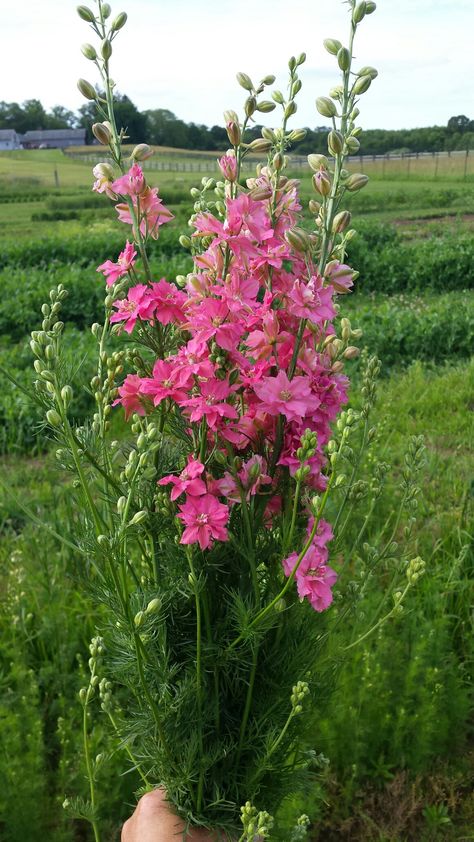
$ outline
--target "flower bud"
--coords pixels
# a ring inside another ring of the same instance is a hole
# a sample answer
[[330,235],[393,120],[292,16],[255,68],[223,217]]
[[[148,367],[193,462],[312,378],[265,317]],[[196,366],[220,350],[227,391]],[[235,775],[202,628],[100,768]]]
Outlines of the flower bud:
[[51,409],[46,412],[46,418],[49,424],[54,427],[59,427],[61,424],[61,420],[60,416],[56,410]]
[[257,104],[257,108],[256,110],[262,113],[268,113],[272,112],[275,108],[276,106],[274,102],[270,101],[263,101]]
[[355,346],[348,346],[344,352],[343,355],[344,358],[350,360],[357,358],[360,354],[360,349]]
[[367,12],[367,7],[366,0],[361,0],[357,5],[354,10],[353,17],[353,21],[356,25],[361,22],[365,16]]
[[344,47],[341,47],[337,54],[338,65],[342,71],[347,71],[350,66],[350,53],[348,49]]
[[284,104],[284,99],[283,95],[280,91],[276,90],[272,92],[272,97],[276,103],[281,105]]
[[321,115],[326,117],[331,118],[337,115],[337,110],[335,105],[333,101],[327,97],[318,97],[316,101],[316,107],[318,111]]
[[86,688],[81,688],[78,695],[81,703],[83,705],[85,704],[87,696],[87,692]]
[[95,21],[95,17],[91,9],[83,5],[79,5],[76,10],[80,18],[87,22],[92,23]]
[[65,385],[61,391],[61,397],[66,408],[71,402],[73,397],[73,391],[71,385]]
[[329,53],[333,55],[337,55],[338,51],[342,48],[341,42],[336,39],[325,39],[323,43],[325,48]]
[[311,199],[308,204],[308,207],[311,214],[316,215],[314,216],[319,215],[321,208],[322,207],[320,203],[315,200]]
[[89,43],[84,43],[81,47],[81,51],[85,57],[89,60],[97,60],[97,53],[93,45]]
[[254,88],[252,81],[247,74],[242,72],[237,72],[236,76],[238,84],[247,91],[252,92]]
[[145,614],[145,612],[143,611],[139,611],[134,617],[134,624],[136,628],[138,628],[142,625]]
[[330,130],[328,137],[328,149],[331,155],[336,156],[342,152],[343,148],[343,137],[341,133],[335,130]]
[[369,180],[365,174],[355,173],[350,175],[345,184],[346,189],[350,192],[356,192],[366,186]]
[[263,138],[267,140],[271,141],[271,143],[275,143],[276,141],[276,137],[275,133],[272,129],[267,127],[263,127],[261,133]]
[[135,146],[130,156],[136,161],[144,161],[153,155],[153,150],[147,143],[142,143]]
[[350,211],[340,211],[334,218],[332,228],[333,233],[342,233],[350,224],[352,217]]
[[284,157],[281,152],[277,152],[274,156],[272,161],[272,165],[275,170],[275,171],[279,172],[283,167],[284,161]]
[[268,186],[258,186],[250,191],[250,195],[254,200],[259,201],[263,201],[268,199],[272,197],[273,193],[271,186],[267,185]]
[[256,109],[256,98],[253,96],[249,96],[246,101],[244,107],[245,113],[247,117],[251,117]]
[[342,85],[338,85],[333,87],[332,87],[329,92],[331,99],[340,100],[341,102],[344,91],[344,89]]
[[145,613],[149,615],[156,613],[160,610],[162,605],[162,601],[158,598],[153,598],[148,604],[146,608]]
[[368,75],[370,76],[372,80],[378,77],[378,72],[374,67],[370,66],[365,66],[359,70],[357,74],[357,76],[361,77],[362,76]]
[[368,75],[361,76],[357,79],[353,86],[353,94],[360,95],[366,92],[369,88],[372,82],[372,76]]
[[292,143],[296,143],[304,140],[307,134],[307,129],[296,129],[291,132],[288,136],[288,140]]
[[284,115],[285,119],[287,119],[297,112],[297,106],[294,100],[290,100],[285,107],[284,111]]
[[360,147],[360,143],[355,136],[351,136],[346,139],[346,147],[347,151],[351,154],[356,154]]
[[326,156],[319,154],[314,153],[307,156],[308,163],[310,167],[314,172],[318,172],[322,168],[327,170],[329,166],[329,162]]
[[81,78],[77,81],[77,86],[80,92],[84,97],[86,99],[91,100],[96,100],[96,92],[92,85],[86,80]]
[[111,27],[111,31],[114,32],[120,30],[125,24],[127,20],[127,15],[125,12],[121,12],[113,21]]
[[366,14],[368,15],[373,13],[376,9],[376,3],[371,0],[367,0],[366,5]]
[[321,168],[318,172],[313,175],[312,180],[314,188],[320,195],[324,196],[328,196],[331,190],[331,181],[329,176],[327,172]]
[[309,251],[311,244],[307,232],[300,228],[287,229],[284,236],[289,245],[297,251],[303,253]]
[[268,85],[272,85],[275,81],[275,75],[271,74],[269,74],[262,79],[262,84],[268,86]]
[[109,60],[112,54],[112,46],[110,40],[106,39],[105,39],[102,44],[101,49],[101,53],[105,61]]
[[234,146],[240,145],[241,139],[241,131],[239,126],[238,121],[231,120],[227,123],[226,128],[227,133],[230,143]]
[[131,520],[129,525],[136,525],[140,523],[146,519],[147,517],[147,513],[145,510],[141,510],[137,512],[136,512],[132,519]]
[[272,142],[262,137],[263,138],[257,138],[250,143],[248,147],[249,150],[254,152],[263,153],[269,152],[272,146]]
[[109,3],[102,3],[102,15],[104,19],[106,19],[110,16],[111,12],[111,8]]
[[[106,126],[102,123],[94,123],[92,126],[92,132],[96,138],[101,144],[106,146],[110,144],[111,136],[110,132]],[[111,169],[111,178],[113,178],[113,172]]]

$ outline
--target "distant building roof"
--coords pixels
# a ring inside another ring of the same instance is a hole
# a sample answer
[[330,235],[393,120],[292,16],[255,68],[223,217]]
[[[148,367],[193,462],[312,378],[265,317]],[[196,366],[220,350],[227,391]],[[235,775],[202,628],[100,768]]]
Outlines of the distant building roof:
[[4,129],[0,130],[0,141],[4,141],[17,139],[18,136],[15,130],[11,129]]
[[22,136],[22,140],[26,142],[31,141],[66,140],[74,139],[80,141],[85,139],[86,129],[53,129],[51,130],[44,130],[28,131]]

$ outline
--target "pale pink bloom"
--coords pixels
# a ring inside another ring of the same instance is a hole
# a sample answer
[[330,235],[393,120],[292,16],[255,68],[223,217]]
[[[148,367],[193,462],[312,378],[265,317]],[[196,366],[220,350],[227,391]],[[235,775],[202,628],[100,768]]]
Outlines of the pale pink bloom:
[[158,481],[158,485],[174,484],[170,496],[171,501],[175,501],[182,493],[186,493],[191,496],[200,496],[207,493],[207,488],[205,482],[200,477],[204,470],[204,465],[198,460],[193,459],[192,455],[190,455],[186,466],[179,476],[171,475],[166,476]]
[[98,193],[105,193],[108,197],[114,201],[118,198],[112,187],[112,180],[108,178],[103,169],[103,164],[98,164],[93,169],[93,174],[96,180],[93,185],[92,190]]
[[197,422],[206,417],[207,426],[212,430],[216,430],[217,426],[224,418],[235,419],[239,416],[235,408],[224,400],[231,395],[233,391],[227,381],[216,380],[205,381],[200,384],[201,395],[188,400],[182,401],[181,405],[192,410],[189,415],[191,422]]
[[180,403],[186,399],[187,395],[186,389],[189,383],[189,377],[187,377],[185,372],[170,361],[158,359],[154,365],[152,378],[144,378],[142,381],[142,392],[150,396],[153,400],[155,406],[157,406],[164,400],[168,398]]
[[133,265],[137,254],[133,244],[128,242],[127,240],[125,248],[119,255],[117,262],[115,263],[109,260],[100,265],[96,270],[102,272],[106,278],[107,285],[109,286],[113,285],[116,281],[128,273]]
[[227,208],[227,217],[224,223],[224,229],[230,234],[234,236],[240,234],[243,230],[247,230],[257,242],[261,242],[273,236],[273,232],[267,207],[263,202],[254,200],[248,194],[242,193],[235,199],[228,198],[226,202]]
[[163,277],[159,282],[152,283],[150,289],[150,296],[154,304],[154,318],[164,325],[171,323],[181,324],[185,319],[183,309],[187,297],[185,293],[177,289],[176,285],[168,283]]
[[[158,188],[152,188],[146,187],[142,193],[138,196],[132,195],[132,201],[139,220],[139,229],[143,236],[150,236],[155,239],[158,239],[159,227],[169,221],[173,218],[173,214],[163,205],[162,201],[158,196]],[[127,204],[120,203],[115,206],[117,211],[119,220],[125,223],[133,225],[135,224]]]
[[265,377],[253,386],[254,391],[261,402],[260,409],[271,415],[284,415],[290,422],[304,417],[319,405],[319,401],[312,393],[307,377],[296,376],[290,381],[284,371],[280,371],[275,377]]
[[331,287],[322,288],[322,279],[314,276],[306,283],[299,279],[295,280],[290,294],[288,297],[288,310],[290,314],[302,319],[307,319],[315,324],[321,324],[325,321],[330,320],[335,316],[335,312],[332,302],[332,291]]
[[237,161],[234,155],[225,155],[218,159],[218,164],[222,174],[224,178],[231,182],[235,182],[237,177]]
[[253,358],[258,359],[262,358],[267,358],[275,352],[275,347],[278,342],[282,342],[284,338],[280,333],[280,325],[277,313],[271,310],[264,315],[262,322],[262,330],[255,330],[250,332],[245,341],[246,346],[251,350]]
[[112,188],[116,193],[121,195],[136,196],[144,190],[145,182],[142,169],[138,163],[134,163],[127,173],[124,174],[114,181],[112,185]]
[[226,528],[229,518],[229,508],[218,501],[216,497],[210,494],[206,494],[198,497],[189,496],[185,503],[180,505],[180,512],[178,516],[186,526],[181,537],[180,544],[192,544],[198,542],[201,550],[209,549],[214,540],[228,541],[228,532]]
[[110,323],[124,322],[124,328],[127,333],[131,333],[138,319],[145,321],[151,318],[153,311],[153,303],[150,298],[149,289],[146,285],[140,284],[130,288],[126,299],[115,301],[113,305],[117,310],[110,318]]
[[143,381],[136,375],[129,374],[122,385],[118,390],[119,396],[114,402],[113,405],[121,404],[124,408],[125,412],[126,421],[132,413],[136,413],[140,415],[145,415],[145,409],[142,402],[143,396],[141,390]]

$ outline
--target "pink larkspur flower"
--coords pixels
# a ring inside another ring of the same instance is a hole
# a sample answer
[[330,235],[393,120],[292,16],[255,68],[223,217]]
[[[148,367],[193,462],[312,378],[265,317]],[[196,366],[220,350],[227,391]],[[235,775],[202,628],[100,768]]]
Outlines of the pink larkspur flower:
[[109,260],[106,261],[97,268],[97,271],[104,274],[108,286],[112,285],[120,278],[127,274],[133,265],[137,254],[133,244],[128,242],[127,240],[125,248],[119,255],[117,262],[115,263]]
[[142,394],[141,389],[143,381],[139,376],[130,374],[126,378],[123,384],[118,390],[119,397],[114,401],[113,405],[121,404],[124,408],[125,412],[126,421],[133,412],[139,415],[145,415],[145,409],[142,402]]
[[132,332],[138,318],[145,321],[151,318],[153,310],[153,303],[150,298],[148,286],[140,284],[129,289],[127,298],[115,301],[113,306],[118,310],[111,316],[110,321],[112,323],[124,322],[124,328],[127,333]]
[[271,415],[284,415],[290,421],[301,419],[319,405],[319,401],[312,393],[307,377],[296,376],[290,381],[285,372],[281,371],[274,377],[263,377],[260,382],[254,384],[254,391],[261,402],[261,409]]
[[121,195],[136,196],[144,190],[145,185],[145,181],[141,167],[136,163],[134,163],[127,173],[121,176],[112,183],[112,188],[116,193]]
[[174,284],[170,284],[163,278],[158,282],[152,283],[150,289],[150,296],[154,303],[154,318],[162,324],[166,325],[170,323],[181,323],[185,321],[185,317],[183,311],[183,306],[187,299],[186,294],[178,289]]
[[[296,572],[296,581],[298,594],[301,599],[307,598],[314,609],[319,612],[323,611],[331,604],[333,597],[331,589],[338,577],[335,571],[326,564],[327,558],[327,549],[314,543],[308,550]],[[295,552],[283,561],[283,567],[286,575],[290,576],[298,560],[299,554]]]
[[321,278],[317,278],[313,276],[308,283],[296,279],[288,299],[288,311],[293,315],[303,319],[307,319],[315,324],[321,324],[325,321],[333,319],[335,312],[332,302],[332,298],[333,290],[329,287],[323,288]]
[[179,476],[171,475],[166,476],[158,481],[158,485],[174,484],[170,496],[171,501],[175,501],[181,494],[185,493],[189,496],[200,496],[207,493],[207,488],[205,482],[200,478],[205,469],[203,464],[199,461],[190,456],[186,466]]
[[235,182],[237,175],[237,161],[234,155],[223,155],[218,161],[219,167],[224,178],[231,182]]
[[96,179],[91,190],[98,193],[105,193],[108,197],[114,201],[118,198],[112,187],[112,183],[113,171],[108,164],[100,163],[93,168],[93,174]]
[[189,383],[189,377],[187,373],[178,367],[171,361],[158,359],[154,365],[152,378],[144,378],[142,381],[142,392],[152,398],[155,406],[157,406],[164,400],[168,398],[180,403],[186,399],[187,395],[186,389]]
[[186,526],[181,537],[180,543],[185,544],[199,543],[201,550],[209,549],[214,540],[228,541],[228,532],[226,528],[229,518],[229,510],[227,506],[219,502],[216,497],[210,494],[206,494],[198,497],[189,496],[185,503],[179,506],[180,510],[178,516]]
[[[138,196],[132,195],[133,204],[139,219],[139,229],[143,236],[150,236],[155,239],[158,239],[159,227],[169,221],[173,218],[173,214],[163,205],[162,201],[158,196],[158,188],[151,188],[147,187]],[[132,217],[128,205],[124,203],[120,203],[115,206],[117,211],[119,220],[128,224],[135,225],[135,221]]]
[[224,400],[232,394],[232,390],[226,381],[221,381],[217,380],[204,381],[200,385],[201,395],[182,402],[181,405],[191,409],[189,417],[192,422],[197,422],[205,417],[208,427],[212,430],[216,430],[218,424],[223,418],[236,419],[238,416],[236,409]]

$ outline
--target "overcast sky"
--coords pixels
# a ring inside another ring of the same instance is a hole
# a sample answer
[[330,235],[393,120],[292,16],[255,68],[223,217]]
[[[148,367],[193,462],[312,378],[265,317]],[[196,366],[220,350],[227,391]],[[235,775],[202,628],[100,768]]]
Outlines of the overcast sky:
[[[221,122],[224,108],[240,108],[244,92],[236,86],[235,73],[241,69],[256,79],[273,72],[283,88],[287,58],[304,50],[308,57],[301,74],[303,82],[297,114],[292,124],[313,126],[324,123],[315,110],[314,101],[338,81],[335,59],[327,54],[321,43],[328,36],[347,42],[348,23],[347,6],[339,0],[126,0],[118,6],[112,1],[113,12],[128,11],[129,21],[115,42],[112,71],[119,90],[127,94],[141,110],[154,107],[169,108],[181,119],[211,125]],[[397,128],[445,124],[451,115],[464,114],[474,119],[474,0],[378,0],[376,13],[366,18],[360,28],[356,48],[358,62],[375,66],[381,74],[362,100],[360,123],[367,128]],[[95,67],[81,56],[80,44],[93,39],[93,34],[75,12],[76,3],[69,0],[0,0],[0,100],[19,101],[38,97],[48,109],[59,103],[75,111],[83,101],[75,88],[79,75],[96,83]],[[272,114],[264,122],[272,125]]]

